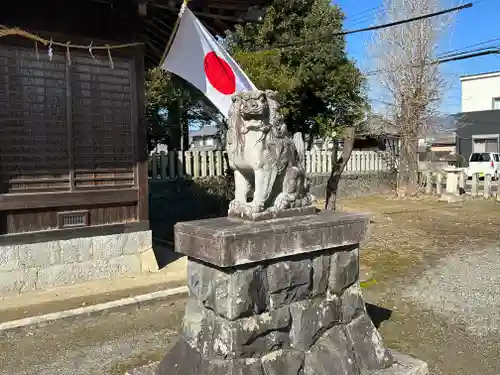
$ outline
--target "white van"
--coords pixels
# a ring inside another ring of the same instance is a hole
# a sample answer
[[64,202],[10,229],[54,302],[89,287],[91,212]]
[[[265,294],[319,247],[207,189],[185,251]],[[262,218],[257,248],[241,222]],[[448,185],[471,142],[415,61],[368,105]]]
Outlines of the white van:
[[468,177],[472,177],[474,173],[478,173],[480,178],[482,178],[489,173],[495,181],[500,175],[500,153],[472,153],[469,158],[469,166],[467,172]]

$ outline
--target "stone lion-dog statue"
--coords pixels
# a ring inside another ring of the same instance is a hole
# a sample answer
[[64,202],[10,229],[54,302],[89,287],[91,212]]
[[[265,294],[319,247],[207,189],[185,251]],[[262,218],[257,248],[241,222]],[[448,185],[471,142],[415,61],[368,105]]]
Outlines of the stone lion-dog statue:
[[[301,134],[297,132],[291,140],[282,116],[277,98],[277,92],[269,90],[254,90],[234,94],[229,112],[228,129],[226,144],[230,168],[234,170],[235,186],[235,199],[230,203],[228,216],[253,217],[263,212],[277,212],[295,208],[310,206],[313,198],[309,191],[309,182],[306,177],[305,168],[305,145]],[[253,198],[252,202],[247,202],[247,197],[253,189]]]

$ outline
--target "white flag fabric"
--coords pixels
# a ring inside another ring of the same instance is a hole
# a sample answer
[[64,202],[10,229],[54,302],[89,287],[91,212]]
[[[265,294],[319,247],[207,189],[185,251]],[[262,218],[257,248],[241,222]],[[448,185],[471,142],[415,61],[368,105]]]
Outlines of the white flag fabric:
[[257,89],[238,65],[187,7],[182,14],[178,29],[173,42],[164,62],[162,68],[183,78],[192,84],[207,96],[210,101],[217,107],[224,116],[228,117],[228,112],[231,105],[231,97],[234,93]]

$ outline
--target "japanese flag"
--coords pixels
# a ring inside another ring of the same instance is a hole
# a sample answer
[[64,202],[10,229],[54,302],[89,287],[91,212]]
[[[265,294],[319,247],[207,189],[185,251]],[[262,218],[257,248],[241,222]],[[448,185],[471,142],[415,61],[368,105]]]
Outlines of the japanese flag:
[[207,96],[210,101],[217,107],[224,116],[228,117],[232,94],[243,91],[254,90],[255,86],[232,58],[221,46],[186,6],[181,12],[181,20],[173,42],[164,62],[162,68],[183,78],[192,84]]

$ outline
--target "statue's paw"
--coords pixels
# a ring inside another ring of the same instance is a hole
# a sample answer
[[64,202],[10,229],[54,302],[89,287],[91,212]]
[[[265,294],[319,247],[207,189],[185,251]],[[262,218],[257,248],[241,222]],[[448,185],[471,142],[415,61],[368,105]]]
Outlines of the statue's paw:
[[263,204],[257,203],[252,202],[252,203],[248,205],[247,210],[249,216],[254,215],[256,214],[264,211],[264,206]]
[[236,215],[238,216],[245,211],[247,204],[241,202],[235,199],[229,203],[228,215]]
[[229,210],[233,210],[237,208],[237,206],[238,208],[240,203],[236,200],[234,198],[231,202],[230,200],[229,206]]
[[305,205],[309,206],[310,205],[317,201],[317,199],[313,194],[309,193],[307,193],[305,199],[304,198],[305,204]]
[[253,217],[258,214],[264,211],[264,206],[260,204],[249,203],[234,200],[229,203],[229,216],[246,217]]
[[274,207],[276,211],[279,211],[284,210],[290,207],[290,202],[289,197],[290,195],[286,193],[280,193],[275,200],[273,207]]
[[307,194],[297,198],[294,203],[294,207],[297,208],[305,207],[309,206],[313,203],[312,196],[312,195],[307,193]]

